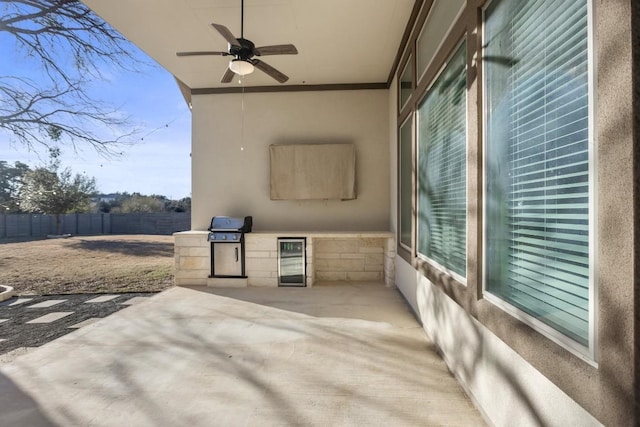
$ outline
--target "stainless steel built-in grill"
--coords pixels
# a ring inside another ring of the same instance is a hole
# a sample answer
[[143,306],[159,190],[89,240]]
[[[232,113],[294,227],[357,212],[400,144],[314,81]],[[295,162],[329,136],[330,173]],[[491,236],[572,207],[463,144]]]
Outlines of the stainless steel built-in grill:
[[252,217],[248,216],[243,218],[238,218],[222,216],[217,216],[212,218],[209,230],[208,240],[211,244],[211,278],[246,278],[245,271],[245,259],[244,234],[250,232],[252,228]]

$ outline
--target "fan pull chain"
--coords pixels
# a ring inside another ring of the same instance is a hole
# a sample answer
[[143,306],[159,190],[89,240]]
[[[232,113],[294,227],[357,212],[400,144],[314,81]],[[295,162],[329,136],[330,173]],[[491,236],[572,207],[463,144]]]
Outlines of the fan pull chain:
[[245,113],[245,89],[243,76],[241,76],[238,82],[242,84],[241,103],[241,145],[240,150],[244,152],[244,135]]

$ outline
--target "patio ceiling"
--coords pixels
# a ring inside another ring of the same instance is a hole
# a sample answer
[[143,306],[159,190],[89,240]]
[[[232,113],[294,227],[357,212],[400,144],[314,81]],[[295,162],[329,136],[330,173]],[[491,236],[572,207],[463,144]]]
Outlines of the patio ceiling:
[[[291,43],[297,47],[299,54],[263,57],[264,61],[291,77],[285,85],[303,85],[377,83],[386,82],[392,67],[415,0],[245,0],[244,35],[258,46]],[[229,58],[216,56],[196,57],[176,57],[176,51],[227,50],[227,42],[209,25],[213,22],[227,26],[236,37],[240,37],[240,0],[82,0],[92,9],[190,88],[216,88],[237,85],[237,78],[230,84],[219,83],[227,67]],[[258,70],[244,78],[244,86],[272,86],[280,84]]]

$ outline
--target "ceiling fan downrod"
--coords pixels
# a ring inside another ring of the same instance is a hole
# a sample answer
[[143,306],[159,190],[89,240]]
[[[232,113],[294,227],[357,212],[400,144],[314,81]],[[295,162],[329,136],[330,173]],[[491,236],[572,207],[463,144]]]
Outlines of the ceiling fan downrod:
[[243,27],[244,17],[244,0],[241,0],[241,39],[244,39]]

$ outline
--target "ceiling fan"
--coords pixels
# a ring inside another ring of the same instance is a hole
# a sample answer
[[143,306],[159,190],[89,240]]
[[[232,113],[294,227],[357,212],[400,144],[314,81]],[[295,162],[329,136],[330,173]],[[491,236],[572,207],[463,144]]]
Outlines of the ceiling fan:
[[214,23],[211,24],[228,43],[228,52],[216,51],[203,51],[177,52],[176,55],[180,57],[187,56],[233,56],[228,68],[222,77],[221,82],[228,83],[232,81],[234,74],[243,75],[252,73],[256,67],[282,84],[289,79],[286,75],[259,59],[255,58],[256,56],[277,55],[287,54],[294,55],[299,53],[293,44],[286,44],[257,47],[252,41],[244,38],[243,30],[244,24],[244,0],[241,0],[241,37],[237,39],[226,26]]

